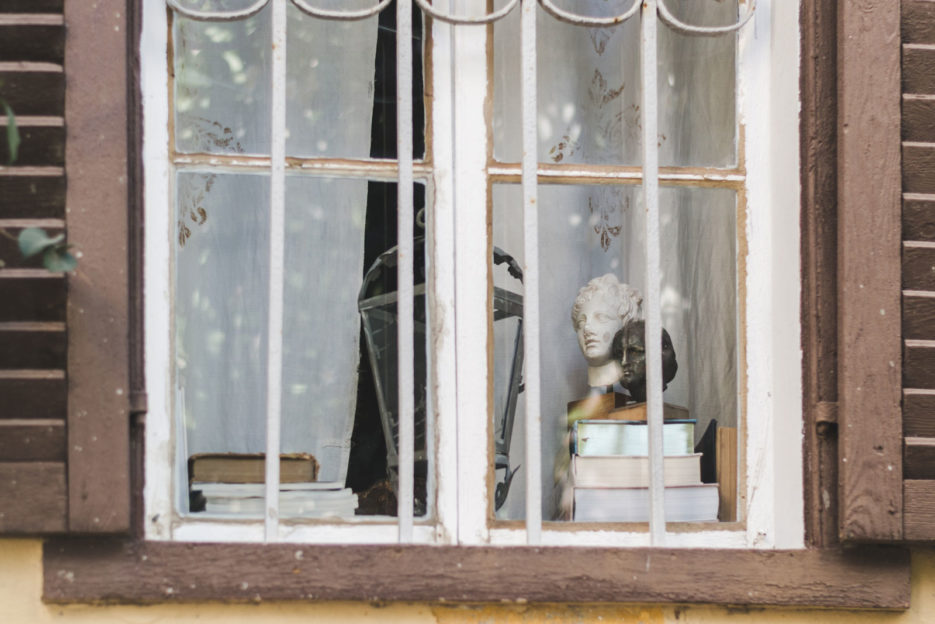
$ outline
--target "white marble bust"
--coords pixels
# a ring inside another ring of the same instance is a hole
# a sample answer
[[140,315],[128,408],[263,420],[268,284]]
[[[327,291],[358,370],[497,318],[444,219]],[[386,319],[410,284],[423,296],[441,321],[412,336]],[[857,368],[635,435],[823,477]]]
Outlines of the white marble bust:
[[614,384],[620,379],[623,371],[620,363],[612,358],[612,341],[615,334],[629,321],[641,319],[642,295],[635,289],[626,284],[620,283],[614,274],[609,273],[591,280],[580,289],[572,307],[571,316],[581,350],[588,365],[588,382],[591,387],[602,387]]

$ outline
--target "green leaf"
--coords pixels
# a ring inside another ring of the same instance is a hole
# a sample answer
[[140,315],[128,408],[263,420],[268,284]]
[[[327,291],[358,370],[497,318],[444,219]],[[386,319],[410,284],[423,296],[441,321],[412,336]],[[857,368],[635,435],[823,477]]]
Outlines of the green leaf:
[[15,115],[11,107],[3,100],[2,105],[7,117],[7,124],[6,128],[7,142],[9,154],[9,164],[13,164],[16,160],[18,156],[18,151],[21,141],[19,130],[16,121]]
[[65,238],[65,234],[60,234],[54,237],[49,237],[43,228],[28,228],[21,231],[18,237],[18,242],[21,253],[26,258],[34,256],[60,244]]
[[46,269],[51,272],[66,272],[73,271],[77,266],[77,260],[74,255],[67,251],[67,246],[59,245],[46,250],[43,256],[43,264]]

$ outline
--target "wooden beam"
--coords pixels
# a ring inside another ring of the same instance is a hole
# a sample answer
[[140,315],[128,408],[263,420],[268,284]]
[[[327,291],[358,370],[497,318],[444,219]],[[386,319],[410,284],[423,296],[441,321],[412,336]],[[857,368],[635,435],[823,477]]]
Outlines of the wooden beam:
[[193,544],[97,540],[53,540],[44,544],[44,601],[56,603],[79,602],[165,603],[216,600],[250,602],[277,600],[350,600],[512,602],[608,602],[776,605],[903,609],[909,606],[910,570],[908,550],[872,547],[848,549],[777,551],[618,549],[555,547],[359,546],[260,544]]
[[900,138],[900,108],[901,104],[899,3],[891,0],[847,0],[838,4],[838,139],[839,461],[839,534],[843,541],[884,541],[902,538],[901,316],[900,265],[901,215]]

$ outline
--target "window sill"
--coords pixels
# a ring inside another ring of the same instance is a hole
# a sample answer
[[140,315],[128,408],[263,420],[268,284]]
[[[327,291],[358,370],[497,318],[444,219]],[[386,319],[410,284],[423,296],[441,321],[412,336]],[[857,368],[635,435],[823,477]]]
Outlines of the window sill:
[[468,602],[575,602],[692,603],[893,609],[908,609],[910,596],[910,552],[904,548],[886,547],[788,551],[423,546],[316,546],[288,544],[202,544],[137,541],[117,538],[61,539],[49,540],[44,546],[44,601],[52,603],[137,603],[227,601],[314,600]]

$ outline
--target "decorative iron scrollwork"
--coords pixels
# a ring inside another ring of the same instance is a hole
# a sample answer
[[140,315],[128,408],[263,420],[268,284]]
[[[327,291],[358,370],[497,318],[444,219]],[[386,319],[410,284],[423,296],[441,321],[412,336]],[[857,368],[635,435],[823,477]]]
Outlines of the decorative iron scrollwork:
[[389,5],[392,0],[382,0],[375,5],[369,8],[352,11],[341,11],[321,9],[312,6],[305,0],[291,0],[294,6],[308,15],[323,19],[342,21],[351,21],[365,19],[376,15]]
[[612,26],[620,24],[637,14],[642,5],[642,0],[633,0],[632,6],[623,13],[617,16],[597,17],[583,16],[563,9],[555,5],[552,0],[538,0],[543,9],[555,18],[561,21],[576,25],[595,27],[601,27]]
[[213,10],[203,10],[188,8],[182,5],[180,0],[166,0],[168,6],[181,15],[190,19],[204,21],[234,21],[248,18],[260,12],[271,0],[257,0],[247,7],[240,9],[235,9],[225,10],[221,9]]
[[657,0],[658,8],[660,19],[673,29],[686,35],[701,36],[714,36],[736,32],[746,24],[754,15],[756,4],[756,0],[748,0],[747,10],[736,23],[723,26],[698,26],[685,23],[674,16],[666,5],[666,0]]
[[481,16],[456,16],[439,12],[426,0],[415,0],[416,4],[426,13],[436,19],[450,24],[461,25],[480,25],[492,23],[506,16],[519,4],[519,0],[512,0],[504,7],[489,14]]

